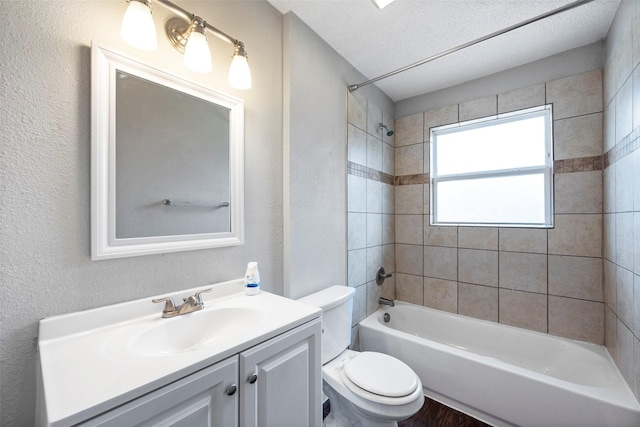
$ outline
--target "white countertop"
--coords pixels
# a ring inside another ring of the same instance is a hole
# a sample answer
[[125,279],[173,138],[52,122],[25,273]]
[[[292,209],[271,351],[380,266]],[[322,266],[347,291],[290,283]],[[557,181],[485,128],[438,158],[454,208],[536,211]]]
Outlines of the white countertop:
[[255,296],[244,296],[241,279],[213,285],[213,292],[202,294],[205,310],[183,316],[196,316],[204,311],[219,308],[250,308],[256,315],[251,324],[243,326],[242,333],[227,332],[223,339],[210,344],[175,353],[142,354],[131,350],[131,338],[141,331],[184,317],[161,319],[163,304],[153,304],[150,299],[170,296],[177,302],[203,288],[198,288],[160,295],[120,304],[44,319],[39,324],[39,352],[41,372],[40,403],[43,424],[53,426],[65,426],[83,421],[242,351],[320,316],[318,308],[263,291]]

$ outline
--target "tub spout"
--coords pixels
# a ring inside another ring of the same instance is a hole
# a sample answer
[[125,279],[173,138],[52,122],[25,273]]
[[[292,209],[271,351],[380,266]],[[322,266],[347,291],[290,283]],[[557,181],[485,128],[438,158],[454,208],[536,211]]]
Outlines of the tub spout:
[[393,300],[381,297],[380,296],[379,303],[379,304],[384,305],[388,305],[392,307],[396,306]]

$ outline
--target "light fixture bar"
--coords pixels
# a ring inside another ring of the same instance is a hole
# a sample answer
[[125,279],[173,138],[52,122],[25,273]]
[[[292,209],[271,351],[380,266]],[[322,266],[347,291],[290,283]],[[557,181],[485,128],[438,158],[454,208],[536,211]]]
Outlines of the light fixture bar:
[[414,63],[361,83],[350,85],[348,87],[349,91],[352,92],[362,87],[408,70],[435,60],[448,55],[490,39],[549,17],[589,3],[595,0],[579,0],[574,2],[529,19],[482,37],[458,46]]

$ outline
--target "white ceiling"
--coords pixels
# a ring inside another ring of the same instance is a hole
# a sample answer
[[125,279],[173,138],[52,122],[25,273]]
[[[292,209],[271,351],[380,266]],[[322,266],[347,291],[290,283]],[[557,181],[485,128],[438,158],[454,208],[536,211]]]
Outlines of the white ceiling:
[[[370,0],[267,0],[282,13],[293,12],[349,62],[369,79],[376,77],[508,27],[573,2],[573,0],[397,0],[382,10],[376,8]],[[379,88],[395,101],[469,81],[601,40],[605,38],[620,0],[596,0],[584,5],[534,23],[376,83]]]

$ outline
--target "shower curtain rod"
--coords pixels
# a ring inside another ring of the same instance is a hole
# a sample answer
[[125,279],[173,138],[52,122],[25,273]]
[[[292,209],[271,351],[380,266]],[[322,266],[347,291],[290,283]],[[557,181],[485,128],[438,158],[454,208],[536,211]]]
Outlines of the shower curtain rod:
[[419,61],[410,65],[403,67],[362,83],[354,84],[348,86],[349,91],[352,92],[362,87],[427,63],[474,45],[498,36],[541,20],[583,5],[591,2],[595,0],[579,0],[574,2],[529,19],[519,23],[474,40],[440,53]]

